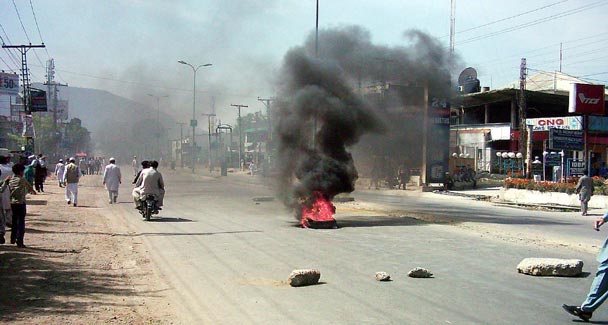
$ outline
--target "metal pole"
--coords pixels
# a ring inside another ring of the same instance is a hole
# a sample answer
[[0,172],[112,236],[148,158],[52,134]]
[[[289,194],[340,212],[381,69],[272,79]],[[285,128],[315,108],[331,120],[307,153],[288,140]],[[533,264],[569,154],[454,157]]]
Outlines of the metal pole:
[[195,129],[197,124],[196,122],[195,111],[196,103],[195,105],[196,99],[196,74],[199,68],[213,65],[209,63],[200,65],[194,69],[194,66],[182,60],[180,60],[177,62],[181,64],[188,65],[193,71],[193,111],[191,123],[192,129],[192,148],[191,152],[192,158],[192,173],[196,172],[195,171],[195,164],[196,160],[195,151],[196,147],[195,134]]
[[191,66],[193,70],[193,110],[191,123],[192,129],[192,144],[191,155],[192,171],[193,175],[195,173],[196,153],[196,143],[195,136],[196,120],[195,115],[196,87],[196,75],[197,69],[195,69]]
[[245,105],[239,105],[231,104],[231,106],[236,107],[238,110],[238,116],[239,136],[239,160],[238,165],[239,163],[239,169],[240,169],[242,158],[243,157],[242,150],[243,149],[242,142],[242,129],[241,112],[241,108],[246,108],[249,106]]
[[209,156],[208,161],[209,167],[209,171],[212,172],[212,168],[211,145],[211,126],[210,117],[212,116],[216,116],[216,114],[212,113],[211,114],[207,113],[201,114],[203,116],[207,116],[208,118],[208,154]]

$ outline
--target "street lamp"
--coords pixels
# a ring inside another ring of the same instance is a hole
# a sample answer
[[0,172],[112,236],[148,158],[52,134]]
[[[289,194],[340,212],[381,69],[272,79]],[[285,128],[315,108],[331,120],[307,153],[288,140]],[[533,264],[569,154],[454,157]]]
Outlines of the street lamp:
[[565,154],[563,150],[559,152],[559,154],[561,157],[561,172],[560,170],[561,175],[560,175],[562,183],[563,182],[565,182],[565,178],[564,163],[564,156]]
[[498,159],[498,165],[499,169],[498,171],[500,175],[501,173],[501,161],[502,153],[498,151],[497,150],[496,155]]
[[179,60],[178,63],[190,66],[193,72],[193,108],[192,119],[190,122],[192,129],[192,142],[191,146],[192,150],[191,149],[192,161],[192,173],[196,172],[195,171],[195,164],[196,160],[195,151],[196,147],[195,134],[195,129],[197,125],[196,117],[195,113],[196,101],[196,74],[199,68],[213,65],[209,63],[200,65],[199,64],[196,68],[192,65],[182,60]]
[[162,152],[160,148],[160,107],[159,103],[161,98],[168,98],[169,96],[170,95],[157,96],[153,94],[146,94],[156,99],[157,103],[157,130],[156,134],[157,142],[157,147],[158,153],[157,152],[157,157],[159,160],[162,153]]
[[208,154],[209,160],[208,158],[209,167],[209,171],[212,172],[212,166],[211,147],[211,126],[210,117],[215,116],[217,115],[213,113],[203,113],[202,116],[207,116],[208,118]]

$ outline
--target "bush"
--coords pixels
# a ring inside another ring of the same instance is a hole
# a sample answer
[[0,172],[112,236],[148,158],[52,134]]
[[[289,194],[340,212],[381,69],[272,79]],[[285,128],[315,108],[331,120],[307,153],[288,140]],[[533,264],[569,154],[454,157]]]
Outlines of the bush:
[[[504,182],[504,187],[508,189],[511,188],[519,189],[534,190],[542,192],[559,192],[564,193],[571,194],[575,193],[576,183],[571,182],[559,183],[549,182],[545,181],[539,182],[535,182],[531,179],[507,178]],[[604,186],[604,181],[602,181],[602,186],[595,189],[595,193],[603,192],[608,193],[608,184]]]

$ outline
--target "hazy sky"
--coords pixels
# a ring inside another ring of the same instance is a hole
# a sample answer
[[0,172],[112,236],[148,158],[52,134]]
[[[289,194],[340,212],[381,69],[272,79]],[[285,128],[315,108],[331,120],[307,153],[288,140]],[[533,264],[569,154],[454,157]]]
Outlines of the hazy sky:
[[[217,115],[226,122],[232,122],[236,112],[229,104],[250,105],[243,113],[263,110],[263,105],[255,99],[274,95],[273,76],[280,66],[283,55],[288,49],[302,44],[309,33],[314,32],[316,0],[1,0],[0,5],[0,35],[7,44],[41,43],[41,37],[48,48],[28,51],[28,62],[35,82],[44,81],[44,64],[49,56],[55,59],[58,81],[72,86],[103,89],[155,107],[156,103],[147,93],[171,96],[168,101],[161,102],[161,109],[171,114],[176,120],[188,121],[192,114],[192,69],[176,62],[182,60],[195,65],[210,63],[214,66],[201,68],[197,75],[197,114],[210,110],[210,96],[215,96]],[[499,1],[495,0],[456,0],[456,51],[463,63],[457,70],[470,66],[476,68],[483,86],[500,87],[518,79],[520,59],[526,56],[531,75],[537,70],[551,71],[559,69],[560,43],[563,43],[563,72],[605,83],[608,77],[608,1],[574,0]],[[413,28],[427,32],[449,47],[450,0],[320,0],[319,24],[321,29],[349,25],[358,25],[369,31],[375,44],[391,46],[405,45],[404,31]],[[20,59],[15,51],[16,61],[5,49],[0,54],[0,70],[18,70]],[[32,11],[32,5],[39,27],[39,34]]]

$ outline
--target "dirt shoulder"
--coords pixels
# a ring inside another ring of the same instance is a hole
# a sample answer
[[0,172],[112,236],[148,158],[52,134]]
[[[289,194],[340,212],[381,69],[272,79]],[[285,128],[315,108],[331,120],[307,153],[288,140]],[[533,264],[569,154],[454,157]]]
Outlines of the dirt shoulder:
[[[54,179],[47,180],[45,192],[38,195],[28,195],[25,242],[26,248],[19,248],[9,244],[10,230],[5,236],[7,243],[0,246],[0,323],[23,324],[71,324],[94,323],[141,324],[177,324],[174,309],[166,295],[167,288],[147,259],[141,238],[127,228],[114,213],[109,213],[111,206],[107,204],[106,192],[98,175],[83,176],[79,190],[79,207],[68,206],[64,198],[64,189],[58,187]],[[130,204],[124,197],[121,204]]]

